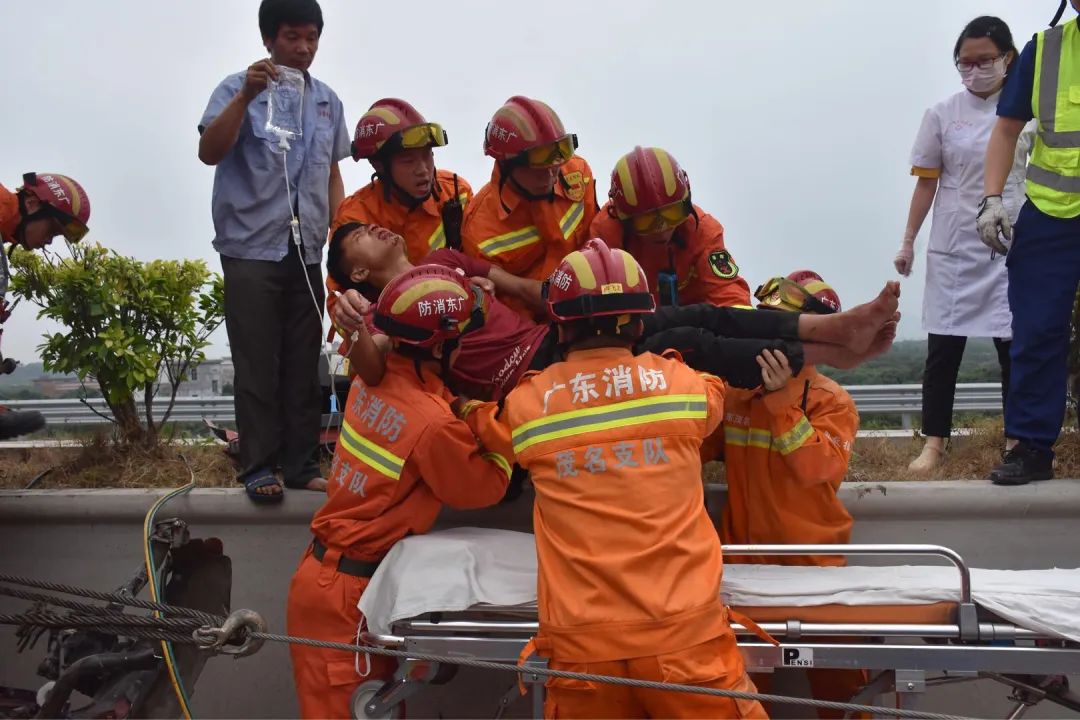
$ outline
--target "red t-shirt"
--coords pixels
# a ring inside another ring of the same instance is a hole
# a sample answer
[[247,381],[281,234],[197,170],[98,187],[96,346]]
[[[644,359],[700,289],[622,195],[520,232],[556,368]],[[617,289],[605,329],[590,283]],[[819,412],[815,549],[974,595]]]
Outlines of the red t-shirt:
[[[458,355],[451,370],[454,379],[468,395],[481,399],[500,399],[515,387],[519,378],[526,370],[549,329],[548,325],[540,325],[521,316],[490,294],[489,310],[484,326],[463,336],[460,342]],[[457,250],[439,249],[426,256],[422,262],[461,270],[469,277],[487,277],[492,266],[488,261],[467,256]]]

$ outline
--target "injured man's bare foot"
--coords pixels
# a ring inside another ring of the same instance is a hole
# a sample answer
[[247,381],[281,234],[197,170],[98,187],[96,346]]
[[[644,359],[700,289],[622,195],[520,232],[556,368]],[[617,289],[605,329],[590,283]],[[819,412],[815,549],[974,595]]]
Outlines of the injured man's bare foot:
[[888,322],[881,328],[869,347],[862,355],[860,362],[864,362],[888,352],[891,348],[896,337],[897,328],[900,317],[900,313],[896,311],[892,320]]
[[895,322],[900,292],[899,282],[889,281],[874,300],[857,306],[847,311],[830,315],[803,314],[799,316],[799,339],[809,343],[823,343],[841,346],[858,355],[865,354],[879,339],[879,334],[888,323]]
[[805,364],[825,365],[840,369],[851,369],[866,361],[883,354],[890,349],[895,339],[897,326],[900,316],[897,311],[892,318],[881,327],[866,350],[862,352],[857,352],[837,344],[821,343],[804,343],[803,347]]

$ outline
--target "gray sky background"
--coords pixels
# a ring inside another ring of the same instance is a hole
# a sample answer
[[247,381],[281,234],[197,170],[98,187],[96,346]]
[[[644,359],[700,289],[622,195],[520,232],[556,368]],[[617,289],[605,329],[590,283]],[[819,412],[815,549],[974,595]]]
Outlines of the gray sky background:
[[[819,271],[849,306],[868,298],[895,274],[891,263],[903,231],[912,187],[907,156],[925,108],[962,88],[950,52],[963,24],[979,14],[997,14],[1010,25],[1019,48],[1051,18],[1055,1],[955,0],[771,2],[599,0],[517,2],[486,0],[392,2],[321,0],[326,26],[312,72],[335,89],[344,103],[350,129],[372,101],[385,96],[402,96],[447,129],[451,145],[436,152],[437,163],[466,177],[478,190],[492,170],[480,147],[486,121],[507,97],[519,93],[546,100],[580,138],[580,153],[593,167],[603,199],[614,160],[637,144],[662,146],[673,153],[690,175],[695,201],[725,224],[727,244],[752,288],[770,276],[805,267]],[[0,2],[0,66],[7,68],[0,119],[0,181],[11,190],[27,170],[64,172],[84,183],[92,199],[91,240],[138,258],[204,258],[215,272],[221,265],[211,246],[210,195],[214,170],[197,161],[197,124],[211,91],[222,78],[264,56],[257,24],[258,0],[189,0],[167,3],[127,0]],[[21,304],[4,328],[4,354],[32,362],[43,332],[56,330],[35,318],[36,308]],[[903,283],[901,338],[919,337],[924,256],[918,255],[914,275]],[[347,194],[366,183],[371,166],[346,159],[341,165]],[[207,355],[228,353],[223,327]],[[917,245],[921,254],[929,231],[929,218]]]

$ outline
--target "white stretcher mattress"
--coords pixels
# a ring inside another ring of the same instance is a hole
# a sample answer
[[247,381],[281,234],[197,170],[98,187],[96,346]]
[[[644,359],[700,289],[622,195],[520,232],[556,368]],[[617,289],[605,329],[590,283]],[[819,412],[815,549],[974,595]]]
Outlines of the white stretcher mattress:
[[[535,604],[537,563],[532,534],[492,529],[456,528],[403,539],[390,550],[358,603],[371,633],[390,634],[394,622],[433,612],[458,612],[481,606],[512,608]],[[959,601],[959,573],[954,566],[816,567],[728,564],[724,568],[721,595],[725,603],[739,607],[806,607],[824,605],[916,605]],[[980,606],[1025,629],[1080,642],[1080,569],[1057,569],[1016,571],[971,569],[973,600]]]

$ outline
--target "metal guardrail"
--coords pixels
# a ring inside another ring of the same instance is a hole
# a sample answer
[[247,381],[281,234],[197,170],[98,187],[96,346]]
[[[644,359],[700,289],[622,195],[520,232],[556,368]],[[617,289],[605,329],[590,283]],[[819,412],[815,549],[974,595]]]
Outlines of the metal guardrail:
[[[922,384],[906,384],[904,385],[862,385],[845,387],[854,400],[860,415],[900,414],[903,429],[911,429],[914,416],[921,414],[922,408]],[[954,412],[1002,412],[1001,387],[1000,383],[969,383],[956,385]]]
[[[903,428],[911,428],[913,417],[921,413],[922,386],[918,384],[902,385],[869,385],[847,386],[846,390],[851,394],[861,415],[897,414],[901,416]],[[91,407],[108,416],[109,411],[103,399],[87,399],[89,406],[76,399],[48,400],[26,400],[4,401],[5,405],[14,409],[39,410],[50,425],[94,425],[107,421],[92,411]],[[229,395],[215,397],[177,398],[170,421],[198,423],[204,418],[216,422],[230,422],[234,420],[233,398]],[[1001,389],[998,383],[957,384],[954,407],[957,412],[1001,410]],[[166,402],[155,403],[155,418],[159,420],[166,410]]]
[[[94,409],[109,418],[112,414],[103,398],[88,398],[85,402],[75,399],[41,399],[2,401],[8,408],[22,410],[35,410],[41,412],[50,426],[71,425],[95,425],[107,423],[107,419],[95,414]],[[200,423],[204,418],[216,422],[230,422],[234,420],[233,396],[215,396],[194,398],[178,398],[169,417],[170,422],[183,422]],[[167,408],[167,401],[154,404],[154,420],[160,420]]]

